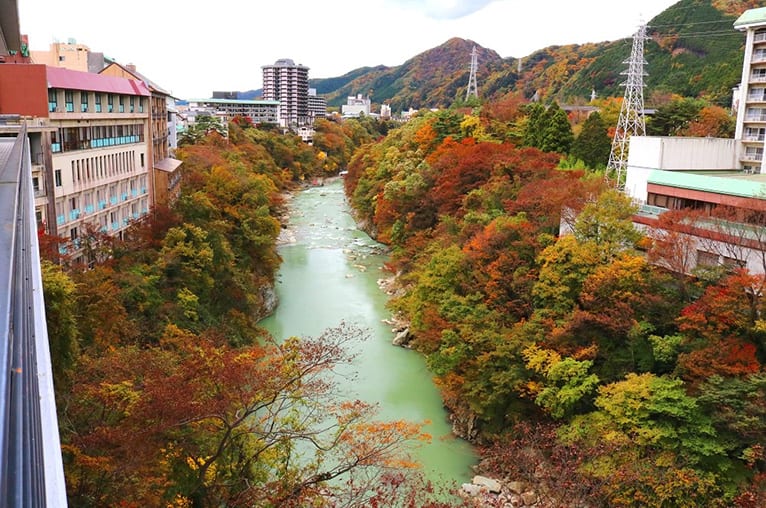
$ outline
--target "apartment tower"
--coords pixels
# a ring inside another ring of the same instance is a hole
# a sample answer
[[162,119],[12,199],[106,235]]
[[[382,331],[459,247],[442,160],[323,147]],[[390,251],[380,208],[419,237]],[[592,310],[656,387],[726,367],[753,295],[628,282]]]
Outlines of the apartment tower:
[[309,105],[309,94],[308,67],[295,63],[290,59],[279,59],[272,65],[262,66],[263,76],[263,99],[269,101],[280,101],[280,122],[283,127],[288,128],[300,127],[310,124]]

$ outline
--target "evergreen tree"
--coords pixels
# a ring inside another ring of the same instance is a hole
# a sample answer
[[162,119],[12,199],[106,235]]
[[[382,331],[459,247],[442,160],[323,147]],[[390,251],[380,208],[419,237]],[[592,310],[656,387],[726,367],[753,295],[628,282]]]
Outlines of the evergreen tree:
[[571,152],[574,157],[583,161],[591,168],[598,168],[606,165],[608,161],[611,148],[611,141],[609,137],[606,125],[598,112],[593,112],[586,120],[579,135],[573,143]]
[[548,108],[544,116],[544,125],[541,134],[541,142],[540,149],[547,152],[554,152],[562,154],[568,154],[573,144],[574,138],[570,123],[566,113],[559,107],[557,103],[553,102]]
[[527,119],[526,128],[523,137],[523,145],[542,149],[543,133],[546,123],[546,109],[541,103],[533,102],[526,107]]

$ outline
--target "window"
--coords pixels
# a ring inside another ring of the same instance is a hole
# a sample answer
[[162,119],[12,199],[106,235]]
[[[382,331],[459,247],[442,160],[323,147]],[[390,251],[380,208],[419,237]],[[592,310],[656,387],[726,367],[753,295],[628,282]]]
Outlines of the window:
[[129,105],[130,113],[133,113],[135,108],[134,105],[134,99],[136,99],[132,96],[130,96],[129,101]]
[[719,263],[718,255],[716,254],[700,250],[697,250],[697,265],[712,267],[717,266]]
[[57,93],[56,89],[49,89],[48,92],[49,112],[55,112],[57,108]]
[[83,91],[80,93],[81,99],[81,112],[85,113],[86,112],[88,111],[88,92]]
[[77,227],[74,227],[70,229],[70,239],[73,241],[77,240],[78,236],[78,232]]
[[125,111],[124,100],[124,96],[120,95],[119,98],[119,111],[120,113],[124,113]]
[[141,96],[139,99],[139,112],[142,113],[144,112],[144,100]]
[[74,96],[73,91],[69,90],[65,90],[65,108],[67,112],[73,112],[74,110]]
[[100,93],[96,93],[94,99],[95,112],[100,113],[102,110],[101,106],[102,102],[102,94]]
[[57,187],[61,187],[62,185],[62,174],[60,169],[56,169],[54,172],[55,186]]
[[36,195],[38,193],[40,189],[39,182],[39,177],[36,177],[36,176],[32,178],[33,189]]
[[114,97],[112,94],[108,94],[107,99],[107,112],[111,113],[112,112],[113,112]]
[[140,164],[142,168],[145,166],[145,157],[144,153],[141,153],[140,156]]

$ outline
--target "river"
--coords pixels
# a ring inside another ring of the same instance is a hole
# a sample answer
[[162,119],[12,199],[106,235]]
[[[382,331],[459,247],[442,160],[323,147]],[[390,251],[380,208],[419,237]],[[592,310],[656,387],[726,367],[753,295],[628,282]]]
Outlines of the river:
[[430,421],[423,430],[433,436],[431,443],[415,448],[412,452],[414,458],[421,464],[428,478],[437,483],[444,481],[467,482],[471,477],[470,466],[477,461],[476,454],[468,443],[453,436],[440,396],[425,365],[424,359],[418,353],[390,344],[393,336],[390,325],[382,323],[392,315],[386,308],[387,297],[376,282],[387,274],[381,269],[387,258],[383,247],[358,228],[349,212],[341,180],[336,179],[320,187],[314,187],[295,193],[290,204],[290,218],[287,229],[283,231],[279,252],[283,260],[277,275],[276,292],[280,302],[274,314],[260,322],[278,341],[290,336],[319,336],[326,328],[338,326],[343,320],[369,331],[370,337],[361,344],[353,366],[358,375],[356,382],[339,378],[342,389],[351,397],[379,405],[380,418],[387,420],[402,419],[415,422]]

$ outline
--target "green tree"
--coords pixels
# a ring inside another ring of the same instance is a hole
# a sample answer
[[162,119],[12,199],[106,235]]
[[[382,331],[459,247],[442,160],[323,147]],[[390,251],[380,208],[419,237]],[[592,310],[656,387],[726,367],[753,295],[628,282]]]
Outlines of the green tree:
[[647,121],[647,134],[658,136],[675,136],[686,130],[693,121],[697,120],[700,113],[705,103],[699,99],[683,98],[678,98],[665,105],[659,107],[651,118]]
[[599,383],[599,378],[594,374],[588,372],[594,362],[587,360],[579,361],[571,357],[562,358],[557,352],[540,348],[536,344],[526,348],[523,352],[527,368],[541,375],[542,379],[538,384],[534,384],[535,403],[549,412],[552,417],[559,419],[569,415],[575,407],[587,396],[595,390]]
[[611,140],[608,135],[608,130],[601,116],[598,112],[592,112],[583,124],[581,132],[574,142],[572,146],[571,154],[578,159],[583,160],[590,168],[598,168],[603,167],[607,164],[611,148]]
[[602,193],[596,201],[587,204],[577,218],[574,225],[574,236],[581,242],[588,242],[601,256],[602,260],[607,261],[613,259],[619,252],[634,248],[643,235],[634,226],[631,219],[637,210],[636,205],[623,193],[612,189]]
[[41,265],[48,336],[54,378],[58,382],[62,382],[68,379],[68,375],[77,358],[79,351],[79,331],[77,325],[78,321],[76,310],[76,285],[68,275],[64,273],[59,265],[55,265],[47,261],[42,261]]
[[524,109],[526,114],[526,122],[524,126],[523,143],[524,145],[541,149],[543,145],[543,134],[546,128],[546,110],[544,106],[538,102],[529,103]]
[[555,101],[547,109],[544,116],[544,128],[541,141],[539,148],[544,151],[562,154],[568,154],[571,149],[574,139],[572,128],[566,113]]

